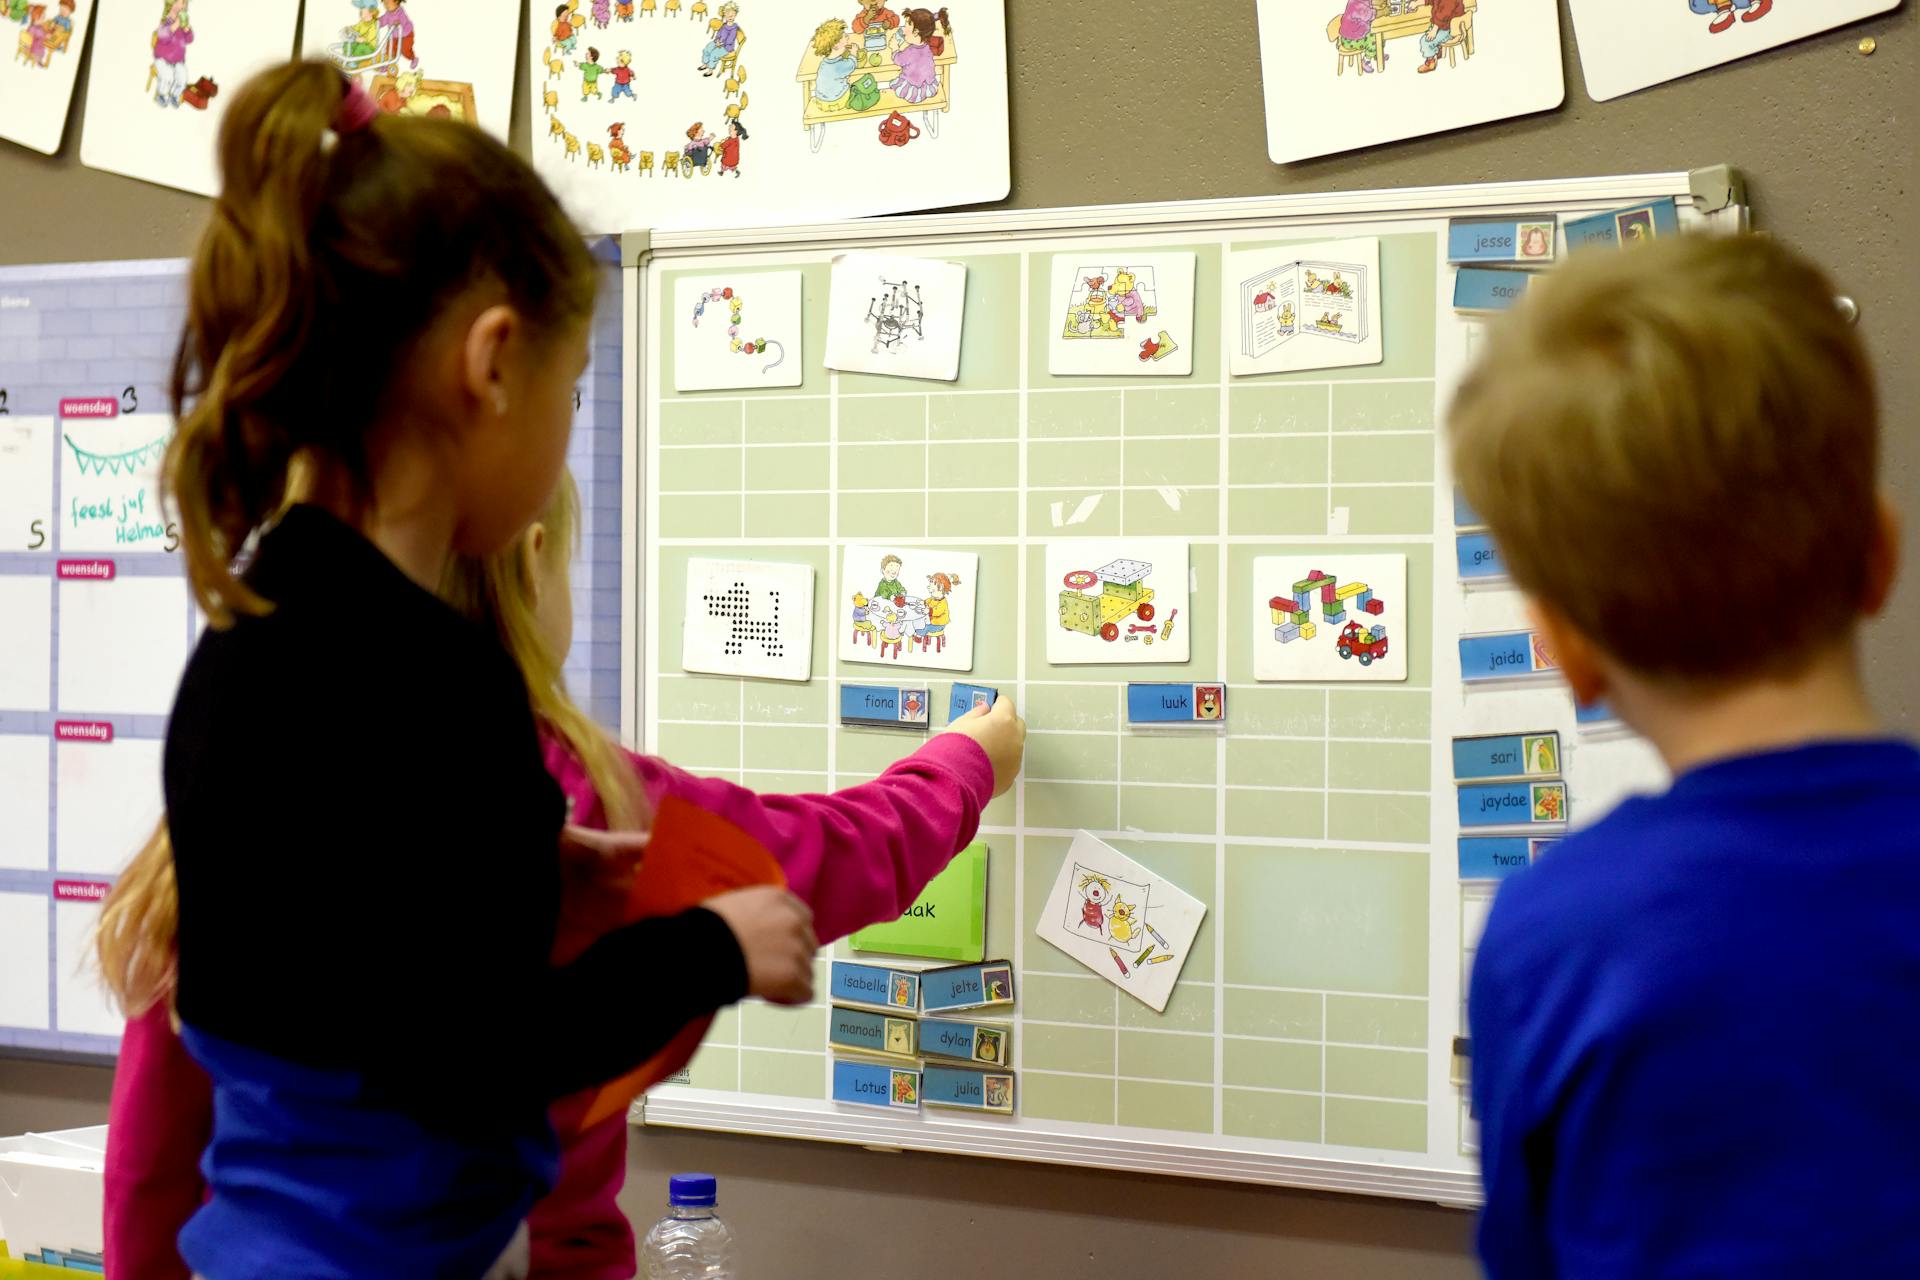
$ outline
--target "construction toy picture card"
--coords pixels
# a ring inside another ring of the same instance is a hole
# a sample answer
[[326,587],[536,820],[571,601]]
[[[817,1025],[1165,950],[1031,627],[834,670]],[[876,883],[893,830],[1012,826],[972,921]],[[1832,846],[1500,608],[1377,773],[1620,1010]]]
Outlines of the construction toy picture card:
[[1631,20],[1626,22],[1618,4],[1597,0],[1571,0],[1570,12],[1588,92],[1596,101],[1604,101],[1760,53],[1897,8],[1900,0],[1672,0],[1634,5]]
[[1134,252],[1105,249],[1059,252],[1050,259],[1052,305],[1049,320],[1048,371],[1055,375],[1147,376],[1188,376],[1192,373],[1195,255],[1189,252]]
[[1408,624],[1406,556],[1400,555],[1312,553],[1299,555],[1258,557],[1254,560],[1251,614],[1255,679],[1279,682],[1396,682],[1406,680]]
[[507,140],[520,39],[519,4],[514,0],[307,0],[299,46],[304,57],[328,59],[364,88],[386,114],[465,121],[476,124],[503,142]]
[[797,682],[810,680],[812,667],[814,569],[809,565],[693,558],[687,564],[682,640],[682,669],[691,672]]
[[1076,835],[1038,919],[1038,936],[1154,1010],[1164,1011],[1205,915],[1205,904],[1084,830]]
[[958,378],[967,280],[965,264],[940,260],[858,253],[836,256],[831,269],[825,365],[832,370],[951,382]]
[[1235,376],[1374,365],[1385,358],[1381,318],[1382,290],[1377,237],[1236,252],[1227,256],[1223,341],[1229,353],[1229,370]]
[[1041,600],[1034,602],[1046,627],[1046,661],[1054,665],[1097,664],[1184,664],[1190,660],[1189,545],[1185,540],[1157,538],[1064,539],[1046,544]]
[[0,136],[47,155],[57,154],[63,138],[94,0],[14,0],[5,7],[5,16],[22,24],[12,54],[0,63],[0,102],[7,104],[0,114]]
[[802,311],[803,277],[799,271],[680,276],[674,281],[671,317],[674,389],[678,392],[798,387],[803,381]]
[[838,654],[843,662],[961,672],[972,671],[975,622],[981,587],[977,554],[901,546],[854,544],[845,548],[842,561]]
[[299,0],[157,0],[152,5],[120,0],[99,7],[94,25],[81,158],[86,166],[209,196],[218,194],[217,136],[226,111],[239,89],[257,72],[286,61],[295,41]]

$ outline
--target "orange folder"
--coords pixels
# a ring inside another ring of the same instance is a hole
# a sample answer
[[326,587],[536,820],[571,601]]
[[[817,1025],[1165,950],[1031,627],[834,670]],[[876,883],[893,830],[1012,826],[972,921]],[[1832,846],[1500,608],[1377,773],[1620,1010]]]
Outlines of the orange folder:
[[[730,822],[677,797],[668,796],[659,805],[644,855],[637,870],[625,918],[627,922],[678,913],[731,890],[759,885],[785,886],[783,869],[765,847]],[[581,1123],[583,1129],[624,1111],[644,1091],[687,1066],[713,1020],[710,1014],[688,1024],[661,1050],[632,1072],[603,1086]]]

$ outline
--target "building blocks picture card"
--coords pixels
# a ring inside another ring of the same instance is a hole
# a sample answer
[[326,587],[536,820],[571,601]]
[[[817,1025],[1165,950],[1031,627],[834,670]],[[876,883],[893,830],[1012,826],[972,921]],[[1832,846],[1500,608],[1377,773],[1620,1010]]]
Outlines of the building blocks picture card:
[[49,155],[58,153],[63,139],[94,0],[11,0],[1,12],[8,21],[0,30],[0,38],[12,44],[0,66],[0,137]]
[[1624,7],[1615,0],[1571,0],[1570,11],[1584,78],[1591,97],[1601,102],[1763,52],[1899,7],[1899,0],[1647,0]]
[[1223,342],[1229,353],[1229,369],[1234,376],[1373,365],[1384,359],[1378,238],[1368,237],[1309,245],[1239,251],[1228,255],[1223,305]]
[[1046,544],[1041,598],[1034,603],[1046,625],[1046,659],[1049,664],[1184,664],[1190,660],[1189,545],[1185,540],[1158,538],[1061,539]]
[[1254,564],[1253,596],[1250,602],[1255,678],[1261,681],[1332,682],[1398,682],[1407,679],[1407,576],[1405,555],[1316,554],[1256,557]]
[[1036,932],[1044,940],[1156,1011],[1164,1011],[1205,915],[1205,904],[1085,831],[1076,834],[1040,915]]
[[1048,372],[1057,375],[1149,376],[1186,376],[1192,373],[1195,255],[1189,252],[1123,252],[1110,249],[1060,252],[1051,256],[1051,308],[1048,337]]
[[368,91],[382,111],[391,114],[454,119],[478,124],[503,142],[507,140],[520,32],[518,0],[307,0],[300,45],[303,56],[330,60]]

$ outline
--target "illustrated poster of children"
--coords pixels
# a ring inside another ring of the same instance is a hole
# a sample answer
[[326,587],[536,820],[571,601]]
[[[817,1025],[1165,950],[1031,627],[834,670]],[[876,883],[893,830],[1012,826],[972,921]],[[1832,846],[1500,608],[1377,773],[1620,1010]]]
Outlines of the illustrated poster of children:
[[[329,58],[362,84],[388,112],[461,118],[504,140],[510,129],[520,12],[513,0],[307,0],[300,44],[302,56]],[[536,50],[544,67],[548,45]],[[400,84],[411,73],[411,92]],[[534,8],[544,19],[545,5]]]
[[0,114],[0,136],[46,154],[58,153],[63,136],[93,0],[15,1],[4,11],[6,16],[23,25],[8,56],[0,61],[0,100],[6,107]]

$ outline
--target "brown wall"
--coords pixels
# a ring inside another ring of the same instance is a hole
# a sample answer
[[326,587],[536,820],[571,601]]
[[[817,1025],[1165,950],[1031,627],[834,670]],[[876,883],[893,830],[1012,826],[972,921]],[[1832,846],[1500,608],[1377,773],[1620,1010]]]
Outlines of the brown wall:
[[[1882,361],[1888,426],[1888,480],[1909,516],[1908,561],[1920,560],[1920,275],[1913,250],[1914,130],[1920,126],[1920,25],[1916,7],[1770,55],[1604,105],[1586,100],[1568,36],[1568,105],[1552,114],[1280,169],[1267,162],[1251,0],[1012,0],[1014,189],[1009,205],[1030,207],[1675,170],[1725,161],[1746,171],[1758,224],[1815,254],[1840,276]],[[930,1277],[1086,1277],[1170,1272],[1210,1280],[1269,1274],[1378,1280],[1470,1276],[1468,1215],[1423,1206],[919,1155],[894,1155],[766,1140],[641,1131],[636,1133],[627,1208],[643,1226],[657,1216],[667,1172],[699,1167],[722,1175],[727,1214],[745,1239],[751,1274],[813,1280],[880,1274],[883,1261],[849,1257],[832,1217],[860,1197],[862,1219],[892,1224],[884,1246],[937,1245],[953,1264],[923,1268]],[[64,154],[50,161],[0,142],[0,263],[179,255],[188,251],[205,207],[199,199],[79,167],[76,119]],[[0,1061],[0,1134],[104,1120],[108,1072]],[[1920,733],[1920,682],[1905,659],[1920,649],[1920,570],[1866,643],[1875,696],[1904,731]],[[529,111],[517,103],[517,137],[524,146]],[[1854,51],[1866,34],[1880,41],[1872,58]]]

